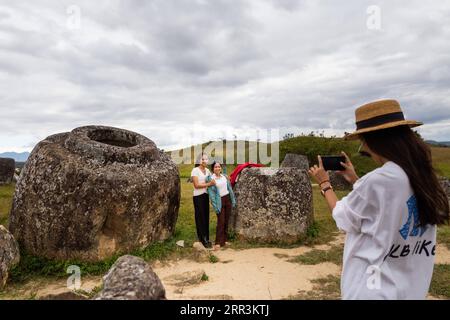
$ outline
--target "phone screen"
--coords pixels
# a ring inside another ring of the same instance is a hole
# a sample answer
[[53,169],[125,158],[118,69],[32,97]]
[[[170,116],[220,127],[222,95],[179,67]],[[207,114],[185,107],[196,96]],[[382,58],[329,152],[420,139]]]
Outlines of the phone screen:
[[344,162],[345,164],[345,157],[343,156],[321,156],[322,161],[324,169],[328,171],[328,170],[335,171],[341,171],[346,169],[340,164],[340,162]]

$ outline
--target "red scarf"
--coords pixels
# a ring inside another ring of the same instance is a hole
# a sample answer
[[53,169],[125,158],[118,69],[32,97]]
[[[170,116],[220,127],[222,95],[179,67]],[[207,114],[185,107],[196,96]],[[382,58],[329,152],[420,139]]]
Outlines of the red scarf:
[[246,163],[238,165],[233,171],[230,175],[230,181],[233,188],[235,184],[238,177],[242,170],[248,167],[264,167],[264,165],[260,164],[246,162]]

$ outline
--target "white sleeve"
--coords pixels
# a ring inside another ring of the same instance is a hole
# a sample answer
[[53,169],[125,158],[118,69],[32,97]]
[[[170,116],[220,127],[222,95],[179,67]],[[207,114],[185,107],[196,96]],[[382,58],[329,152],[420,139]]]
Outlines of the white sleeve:
[[191,177],[195,176],[198,177],[199,175],[197,168],[198,167],[196,167],[192,169],[191,173]]
[[373,196],[377,196],[378,192],[370,192],[374,184],[366,180],[365,183],[360,185],[346,196],[336,203],[336,205],[332,212],[332,215],[339,229],[348,233],[360,233],[362,232],[361,228],[363,224],[371,224],[375,222],[375,220],[379,219],[379,213],[377,199],[373,199]]

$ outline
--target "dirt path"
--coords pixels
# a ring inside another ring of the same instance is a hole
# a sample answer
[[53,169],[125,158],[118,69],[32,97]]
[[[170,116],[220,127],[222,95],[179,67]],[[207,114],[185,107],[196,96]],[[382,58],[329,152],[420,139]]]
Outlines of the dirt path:
[[[342,245],[344,240],[343,235],[339,235],[336,240],[326,245],[311,247],[302,246],[290,249],[272,248],[260,248],[239,250],[227,249],[211,252],[220,260],[215,263],[208,262],[200,263],[187,260],[173,261],[166,264],[157,264],[153,266],[155,271],[161,279],[166,289],[168,299],[240,299],[244,300],[259,299],[281,299],[298,294],[299,290],[308,291],[313,289],[312,280],[327,277],[328,275],[339,276],[341,272],[341,267],[335,264],[327,262],[314,265],[303,265],[289,261],[290,259],[306,253],[314,249],[327,250],[334,245]],[[208,281],[196,281],[203,273],[208,277]]]
[[[166,289],[168,299],[218,299],[222,298],[229,299],[280,299],[297,294],[299,289],[307,291],[312,289],[311,280],[325,277],[329,275],[340,275],[340,267],[332,263],[323,263],[316,265],[301,265],[297,263],[288,262],[287,258],[296,256],[307,251],[300,248],[290,249],[257,248],[259,249],[235,250],[228,249],[214,253],[220,260],[216,263],[199,263],[192,261],[177,261],[165,266],[161,266],[154,269],[161,279]],[[195,279],[205,273],[209,280],[195,283]],[[184,273],[185,277],[181,276],[178,281],[172,276]],[[193,285],[185,284],[192,278]]]

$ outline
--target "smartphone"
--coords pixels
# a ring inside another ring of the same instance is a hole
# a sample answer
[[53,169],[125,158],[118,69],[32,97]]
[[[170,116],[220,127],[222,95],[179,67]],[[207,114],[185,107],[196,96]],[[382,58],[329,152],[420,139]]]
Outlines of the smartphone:
[[341,162],[345,163],[345,157],[343,156],[321,156],[322,161],[324,169],[328,171],[328,170],[337,171],[341,171],[346,169],[339,163]]

